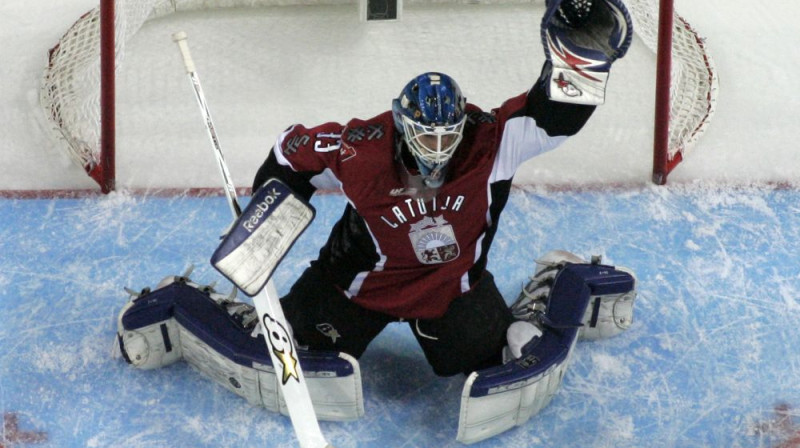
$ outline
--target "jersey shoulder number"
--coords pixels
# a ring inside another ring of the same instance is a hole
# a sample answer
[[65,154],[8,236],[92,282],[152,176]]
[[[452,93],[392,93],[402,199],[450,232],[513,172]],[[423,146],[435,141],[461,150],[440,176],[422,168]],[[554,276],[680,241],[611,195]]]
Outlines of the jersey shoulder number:
[[314,151],[323,153],[341,150],[342,144],[341,133],[336,133],[322,132],[315,135],[314,147]]

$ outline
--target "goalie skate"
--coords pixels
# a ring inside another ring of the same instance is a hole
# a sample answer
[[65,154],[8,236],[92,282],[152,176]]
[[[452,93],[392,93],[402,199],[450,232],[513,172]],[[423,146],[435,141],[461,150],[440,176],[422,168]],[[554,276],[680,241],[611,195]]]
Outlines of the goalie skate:
[[[279,387],[281,372],[276,375],[253,307],[245,303],[233,301],[233,297],[219,294],[210,286],[201,286],[184,277],[167,277],[154,291],[147,289],[136,295],[124,306],[119,315],[117,340],[121,354],[129,363],[140,369],[153,369],[171,364],[182,359],[206,376],[255,405],[261,405],[272,411],[289,415]],[[355,420],[364,415],[363,400],[359,365],[355,359],[344,353],[307,351],[299,349],[297,357],[304,371],[315,412],[319,419],[337,421]]]

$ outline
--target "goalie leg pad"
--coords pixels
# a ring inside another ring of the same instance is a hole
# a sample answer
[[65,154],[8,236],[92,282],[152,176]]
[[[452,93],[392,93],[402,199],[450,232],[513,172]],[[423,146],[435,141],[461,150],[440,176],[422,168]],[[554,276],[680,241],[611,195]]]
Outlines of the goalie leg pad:
[[592,292],[592,296],[583,319],[583,326],[580,331],[580,340],[593,340],[604,339],[618,335],[629,328],[633,321],[633,312],[635,300],[637,296],[636,288],[637,280],[634,274],[630,269],[622,267],[610,268],[607,275],[599,276],[586,279]]
[[[135,322],[126,329],[122,324],[122,317],[128,314],[137,303],[131,299],[122,309],[119,315],[118,324],[117,342],[122,355],[127,362],[140,369],[151,369],[163,367],[182,359],[182,352],[180,342],[180,328],[171,315],[171,311],[167,307],[161,306],[154,306],[149,310],[158,317],[144,322]],[[134,314],[137,309],[133,309]]]
[[563,267],[568,264],[585,267],[578,269],[591,291],[591,300],[583,318],[579,336],[580,340],[594,340],[612,337],[628,329],[633,321],[633,310],[637,293],[636,288],[638,280],[630,268],[609,266],[600,264],[599,257],[595,257],[590,264],[579,257],[566,251],[551,251],[536,260],[535,274],[524,287],[512,307],[512,311],[517,319],[526,320],[537,310],[544,311],[544,301],[549,295],[554,276]]
[[544,315],[548,325],[534,343],[525,346],[521,357],[503,365],[474,372],[467,379],[462,394],[457,440],[463,443],[474,443],[488,438],[524,423],[548,404],[559,388],[571,358],[578,336],[579,327],[590,299],[590,290],[576,265],[567,265],[555,275]]
[[521,341],[508,351],[521,355],[503,365],[471,373],[463,389],[457,439],[463,443],[475,443],[522,424],[546,407],[559,388],[570,362],[578,338],[597,339],[619,333],[630,325],[635,289],[635,278],[629,270],[599,264],[599,259],[590,264],[568,252],[554,251],[537,260],[537,271],[512,307],[515,317],[524,321],[514,324],[533,324],[540,332],[510,327],[509,344],[522,333],[533,336],[530,342]]
[[[206,376],[255,405],[261,405],[272,411],[288,415],[288,410],[281,394],[279,384],[262,334],[246,313],[230,313],[230,308],[247,311],[247,304],[232,302],[209,287],[202,287],[184,278],[174,276],[173,281],[163,282],[152,292],[145,290],[124,306],[119,315],[117,338],[120,350],[126,360],[137,368],[150,369],[161,367],[183,359]],[[298,358],[302,366],[317,417],[322,420],[339,421],[355,420],[364,415],[363,398],[359,365],[355,359],[344,353],[298,350]]]

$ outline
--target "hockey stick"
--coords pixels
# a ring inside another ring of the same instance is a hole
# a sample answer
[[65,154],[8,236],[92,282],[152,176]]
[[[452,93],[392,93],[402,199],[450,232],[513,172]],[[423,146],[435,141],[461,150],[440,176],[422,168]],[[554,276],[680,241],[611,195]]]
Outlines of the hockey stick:
[[[264,288],[253,296],[253,301],[263,328],[274,370],[284,398],[293,427],[301,448],[332,448],[323,435],[320,428],[301,367],[297,360],[297,352],[291,335],[286,331],[289,327],[282,309],[273,281],[269,280]],[[242,212],[222,152],[188,46],[186,32],[173,33],[173,39],[178,45],[182,55],[184,64],[193,86],[200,109],[203,116],[223,180],[227,199],[237,225]],[[300,234],[296,233],[288,237],[288,241],[283,241],[285,251]],[[273,338],[279,331],[283,337],[279,339]],[[282,375],[279,377],[278,366],[282,366]],[[245,214],[253,207],[248,207]],[[279,347],[280,342],[285,346]]]
[[235,219],[242,213],[237,198],[237,194],[227,167],[215,129],[205,98],[195,66],[188,47],[187,35],[183,31],[173,34],[173,40],[178,44],[186,70],[192,84],[196,97],[199,106],[205,122],[207,132],[213,147],[219,170],[224,182],[225,193]]

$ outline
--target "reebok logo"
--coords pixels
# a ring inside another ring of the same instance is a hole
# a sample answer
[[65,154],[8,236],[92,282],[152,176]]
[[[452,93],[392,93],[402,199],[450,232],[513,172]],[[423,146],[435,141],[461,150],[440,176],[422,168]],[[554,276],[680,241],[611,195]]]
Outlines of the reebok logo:
[[242,227],[250,233],[252,233],[258,226],[263,217],[269,214],[269,208],[279,199],[277,198],[283,194],[273,187],[272,191],[267,193],[265,198],[256,204],[254,209],[248,219],[247,219],[242,223]]

